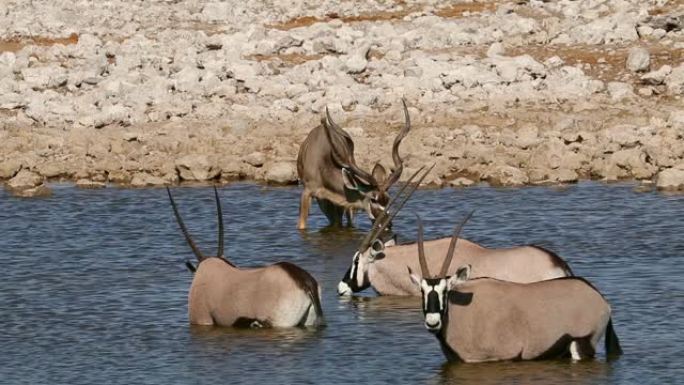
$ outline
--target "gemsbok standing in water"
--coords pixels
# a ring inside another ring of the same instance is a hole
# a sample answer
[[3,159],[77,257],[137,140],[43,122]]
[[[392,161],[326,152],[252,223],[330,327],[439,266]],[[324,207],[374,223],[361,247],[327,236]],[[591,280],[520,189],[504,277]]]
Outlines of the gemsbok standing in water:
[[224,257],[224,230],[221,207],[217,191],[214,187],[218,217],[218,250],[216,256],[204,256],[192,239],[182,219],[169,189],[167,190],[175,217],[186,240],[199,261],[196,270],[192,264],[187,263],[188,267],[195,272],[188,298],[190,324],[259,328],[270,327],[318,326],[324,324],[319,294],[319,287],[315,279],[307,272],[294,264],[282,262],[263,267],[242,269],[237,267]]
[[[421,293],[405,273],[407,265],[416,271],[418,250],[416,243],[393,245],[394,241],[384,242],[380,237],[384,229],[373,227],[355,253],[351,265],[338,285],[338,295],[350,295],[372,286],[379,295],[399,295],[417,296]],[[461,238],[456,247],[453,262],[448,266],[447,273],[453,274],[457,267],[467,264],[472,265],[476,277],[486,276],[503,280],[522,283],[534,282],[573,275],[567,263],[554,253],[546,249],[533,245],[491,249]],[[452,236],[425,242],[426,262],[431,270],[441,266],[442,257],[450,246]]]
[[611,308],[599,291],[584,279],[577,277],[567,277],[525,284],[509,282],[491,278],[469,279],[472,269],[470,265],[461,266],[452,277],[448,275],[448,269],[454,255],[455,245],[465,220],[457,227],[438,276],[432,276],[425,257],[422,223],[418,217],[418,256],[422,277],[415,275],[409,267],[408,276],[420,290],[426,328],[436,335],[447,358],[452,361],[477,362],[505,360],[527,360],[570,356],[574,361],[594,356],[598,342],[605,334],[605,347],[608,358],[622,354],[618,338],[612,326]]
[[402,100],[405,120],[405,124],[394,140],[392,151],[394,167],[390,175],[380,163],[376,163],[371,174],[356,165],[354,157],[354,144],[350,135],[334,122],[326,107],[326,116],[321,119],[321,124],[312,130],[302,144],[298,153],[297,164],[298,175],[304,187],[301,196],[298,223],[298,229],[306,229],[312,197],[316,199],[321,210],[327,217],[331,225],[338,226],[342,224],[343,217],[346,213],[348,225],[352,224],[352,217],[355,210],[364,209],[372,220],[380,214],[389,200],[388,189],[399,180],[403,170],[403,161],[398,152],[399,146],[410,129],[410,120],[405,101]]

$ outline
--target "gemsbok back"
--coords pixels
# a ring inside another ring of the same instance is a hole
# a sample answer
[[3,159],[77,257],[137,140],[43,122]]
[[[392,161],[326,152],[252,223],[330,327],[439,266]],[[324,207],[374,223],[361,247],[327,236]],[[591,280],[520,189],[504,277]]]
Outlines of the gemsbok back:
[[350,226],[354,211],[358,209],[364,209],[372,220],[380,214],[389,200],[388,189],[399,180],[403,170],[403,161],[398,152],[399,146],[411,127],[406,103],[402,100],[405,119],[405,124],[394,140],[392,151],[394,167],[389,177],[385,168],[378,161],[370,174],[357,166],[354,157],[354,144],[351,136],[335,123],[326,107],[326,116],[321,119],[321,124],[312,130],[301,145],[297,160],[298,176],[304,187],[301,195],[298,224],[298,229],[306,229],[312,197],[316,199],[321,210],[327,217],[331,225],[340,226],[345,213]]
[[[425,242],[426,262],[429,268],[434,270],[441,266],[441,257],[451,248],[455,248],[454,260],[447,268],[447,274],[453,274],[457,267],[467,264],[472,265],[476,277],[490,277],[512,282],[527,283],[574,275],[567,263],[553,252],[538,246],[531,245],[506,248],[488,248],[461,238],[455,247],[453,237],[448,237]],[[393,245],[394,241],[384,242],[379,236],[384,229],[372,228],[367,237],[354,254],[351,265],[338,285],[338,295],[350,295],[372,286],[379,295],[396,295],[417,296],[421,293],[405,273],[407,265],[417,272],[417,260],[418,250],[417,243]]]
[[[420,288],[425,325],[438,339],[447,358],[453,361],[477,362],[507,360],[529,360],[570,356],[574,361],[595,356],[597,342],[605,335],[605,347],[607,356],[611,358],[622,354],[618,338],[613,329],[609,304],[597,289],[584,279],[577,277],[566,277],[526,284],[509,282],[491,278],[470,279],[471,265],[461,266],[452,277],[447,275],[447,269],[453,259],[454,247],[449,248],[438,276],[431,276],[425,255],[422,224],[418,218],[418,256],[422,277],[415,275],[410,268],[408,274],[413,283]],[[452,245],[457,241],[464,220],[454,233]]]
[[218,218],[218,250],[216,256],[204,256],[192,239],[182,219],[169,189],[167,191],[175,217],[185,238],[198,260],[197,269],[190,263],[186,264],[194,274],[188,298],[189,318],[191,324],[258,328],[269,327],[319,326],[324,323],[319,294],[319,286],[316,281],[308,272],[293,264],[281,261],[270,266],[240,269],[224,257],[224,230],[221,207],[218,192],[214,186]]

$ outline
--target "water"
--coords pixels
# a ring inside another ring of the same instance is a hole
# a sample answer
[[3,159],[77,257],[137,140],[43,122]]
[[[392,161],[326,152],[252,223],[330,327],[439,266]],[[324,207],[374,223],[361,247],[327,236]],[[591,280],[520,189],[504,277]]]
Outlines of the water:
[[[228,256],[241,267],[289,260],[313,273],[323,286],[323,309],[329,326],[321,330],[242,331],[188,326],[187,293],[192,277],[182,262],[193,257],[174,221],[164,189],[127,189],[82,190],[58,184],[51,199],[17,199],[0,190],[0,256],[3,268],[0,283],[0,384],[95,384],[340,383],[419,383],[524,384],[577,383],[665,384],[679,382],[684,374],[681,357],[684,335],[680,326],[684,315],[684,197],[635,192],[630,184],[610,185],[583,183],[564,189],[542,188],[498,189],[483,187],[418,191],[394,223],[402,241],[415,238],[413,211],[424,217],[427,238],[447,235],[468,210],[477,209],[463,236],[492,247],[535,242],[554,249],[568,260],[576,273],[593,281],[613,304],[615,326],[626,354],[616,362],[605,363],[601,350],[597,359],[587,362],[558,361],[467,365],[446,363],[435,338],[423,329],[418,299],[365,296],[349,300],[337,297],[335,287],[350,262],[352,250],[369,225],[366,217],[357,218],[357,230],[319,230],[326,224],[323,215],[313,206],[309,232],[300,232],[295,229],[300,189],[294,188],[266,188],[254,185],[233,185],[220,188],[227,228],[226,243]],[[216,216],[211,188],[175,188],[174,192],[185,220],[206,255],[216,252]]]

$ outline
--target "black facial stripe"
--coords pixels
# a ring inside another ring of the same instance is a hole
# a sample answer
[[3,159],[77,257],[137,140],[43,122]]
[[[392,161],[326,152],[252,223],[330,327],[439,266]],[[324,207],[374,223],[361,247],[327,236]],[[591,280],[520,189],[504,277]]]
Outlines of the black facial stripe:
[[426,313],[440,313],[442,309],[440,309],[440,294],[431,287],[427,295],[427,302],[425,310]]

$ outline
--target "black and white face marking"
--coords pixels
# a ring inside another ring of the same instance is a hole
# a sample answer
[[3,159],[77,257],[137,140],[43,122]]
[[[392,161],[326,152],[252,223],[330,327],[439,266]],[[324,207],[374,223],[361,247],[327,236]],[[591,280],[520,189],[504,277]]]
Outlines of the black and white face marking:
[[339,295],[349,295],[363,290],[370,286],[370,284],[366,278],[367,258],[357,251],[355,254],[351,265],[341,280],[338,284],[338,288],[337,290]]
[[448,282],[448,278],[425,278],[420,281],[420,285],[422,296],[423,309],[425,320],[425,327],[432,332],[436,332],[440,330],[442,326],[442,319],[446,311],[447,305]]

